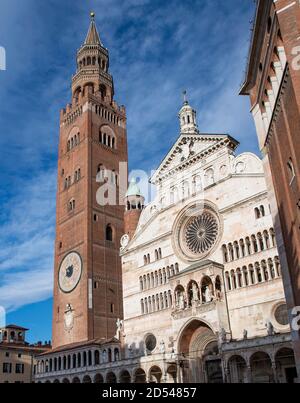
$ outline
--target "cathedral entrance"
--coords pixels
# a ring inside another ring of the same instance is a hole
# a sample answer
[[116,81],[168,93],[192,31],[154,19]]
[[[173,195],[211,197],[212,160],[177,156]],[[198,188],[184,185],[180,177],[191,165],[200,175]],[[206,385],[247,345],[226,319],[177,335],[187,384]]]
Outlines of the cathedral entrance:
[[223,383],[221,360],[218,349],[217,337],[208,325],[199,320],[192,320],[184,329],[181,334],[179,341],[179,346],[178,351],[182,358],[181,366],[181,377],[183,382],[192,383]]

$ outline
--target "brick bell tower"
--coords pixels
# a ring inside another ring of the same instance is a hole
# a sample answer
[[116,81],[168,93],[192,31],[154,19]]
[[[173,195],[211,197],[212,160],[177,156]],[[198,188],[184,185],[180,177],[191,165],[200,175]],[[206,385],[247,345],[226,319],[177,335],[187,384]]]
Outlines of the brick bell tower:
[[[127,185],[127,171],[120,173],[119,162],[127,163],[126,111],[124,107],[119,107],[114,100],[114,90],[113,79],[109,72],[109,54],[100,39],[95,23],[95,16],[92,12],[90,25],[85,42],[77,52],[77,71],[72,80],[72,104],[67,105],[66,109],[61,111],[58,169],[57,207],[55,257],[53,320],[53,348],[90,340],[103,338],[108,339],[116,334],[116,320],[123,317],[122,305],[121,264],[119,253],[120,238],[124,233],[124,211],[123,200]],[[96,195],[101,185],[108,185],[115,188],[117,197],[116,202],[106,205],[100,205]]]

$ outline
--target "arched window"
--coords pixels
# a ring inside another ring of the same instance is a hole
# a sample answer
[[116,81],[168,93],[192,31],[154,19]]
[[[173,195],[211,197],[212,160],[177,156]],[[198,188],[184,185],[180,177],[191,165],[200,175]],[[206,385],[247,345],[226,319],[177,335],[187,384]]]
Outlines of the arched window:
[[228,249],[231,262],[232,261],[234,261],[234,252],[232,244],[231,243],[228,245]]
[[106,241],[108,241],[112,242],[113,240],[113,230],[110,224],[109,223],[106,227]]
[[225,244],[222,246],[223,258],[224,263],[228,263],[228,253],[226,245]]
[[75,204],[76,206],[75,201],[75,199],[71,199],[68,204],[68,211],[71,212],[75,210]]
[[260,212],[259,208],[255,208],[255,218],[258,219],[260,218]]
[[142,298],[141,303],[141,313],[144,314],[145,313],[144,308],[144,302]]
[[246,241],[247,252],[249,256],[250,254],[251,256],[252,251],[251,250],[251,243],[249,237],[247,237],[245,241]]
[[255,235],[252,235],[251,238],[253,249],[255,254],[256,253],[258,252],[258,246],[257,241]]
[[246,256],[245,248],[245,244],[243,239],[240,239],[239,244],[240,246],[241,256],[244,257]]
[[231,279],[229,274],[228,271],[227,271],[225,275],[227,287],[228,291],[231,291]]
[[262,217],[266,216],[265,215],[265,209],[263,205],[261,205],[260,208],[260,212]]
[[265,249],[262,235],[261,233],[258,233],[257,236],[259,244],[260,250],[263,251]]
[[276,247],[276,242],[274,229],[272,227],[269,232],[270,232],[271,239],[272,243],[272,247]]
[[247,286],[249,285],[248,272],[247,267],[245,266],[243,266],[242,270],[244,278],[245,284]]
[[234,244],[234,248],[236,259],[239,259],[240,257],[239,245],[237,241],[235,241]]

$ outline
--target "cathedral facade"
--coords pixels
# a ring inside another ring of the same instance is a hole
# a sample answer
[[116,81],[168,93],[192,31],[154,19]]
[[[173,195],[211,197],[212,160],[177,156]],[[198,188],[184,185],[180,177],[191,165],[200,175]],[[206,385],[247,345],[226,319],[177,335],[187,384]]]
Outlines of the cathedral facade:
[[[113,102],[113,85],[108,70],[108,54],[100,41],[93,17],[86,42],[78,54],[78,71],[73,80],[73,103],[63,115],[59,165],[59,184],[66,175],[58,196],[58,224],[55,275],[53,337],[53,350],[38,357],[35,375],[35,382],[62,383],[179,383],[188,382],[207,383],[294,382],[296,377],[295,363],[279,261],[262,162],[252,153],[237,154],[238,142],[228,134],[207,134],[199,131],[196,121],[196,112],[186,99],[179,113],[180,130],[178,138],[150,180],[157,190],[155,198],[147,206],[136,179],[131,181],[122,205],[99,207],[96,187],[109,182],[120,188],[120,181],[117,162],[127,161],[126,124],[125,110]],[[79,161],[82,166],[74,184],[70,186],[69,167],[76,168]]]

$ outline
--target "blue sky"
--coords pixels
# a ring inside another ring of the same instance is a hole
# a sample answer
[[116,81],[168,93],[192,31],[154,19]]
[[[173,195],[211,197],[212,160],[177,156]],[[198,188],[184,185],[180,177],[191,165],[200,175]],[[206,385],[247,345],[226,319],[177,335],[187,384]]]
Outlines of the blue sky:
[[8,311],[8,321],[30,327],[29,341],[46,340],[51,339],[51,305],[55,212],[56,175],[59,111],[70,99],[70,79],[75,70],[75,54],[85,37],[89,23],[89,12],[94,9],[102,41],[110,52],[111,73],[114,77],[117,102],[127,106],[130,169],[154,170],[178,136],[178,123],[177,116],[182,100],[181,93],[186,88],[190,102],[198,110],[198,125],[202,132],[229,133],[241,142],[240,151],[257,151],[257,141],[247,98],[239,97],[238,90],[243,80],[250,37],[250,23],[254,14],[254,0],[168,0],[46,0],[0,0],[0,46],[5,46],[7,57],[7,71],[0,71],[0,152],[1,161],[0,180],[0,304]]

